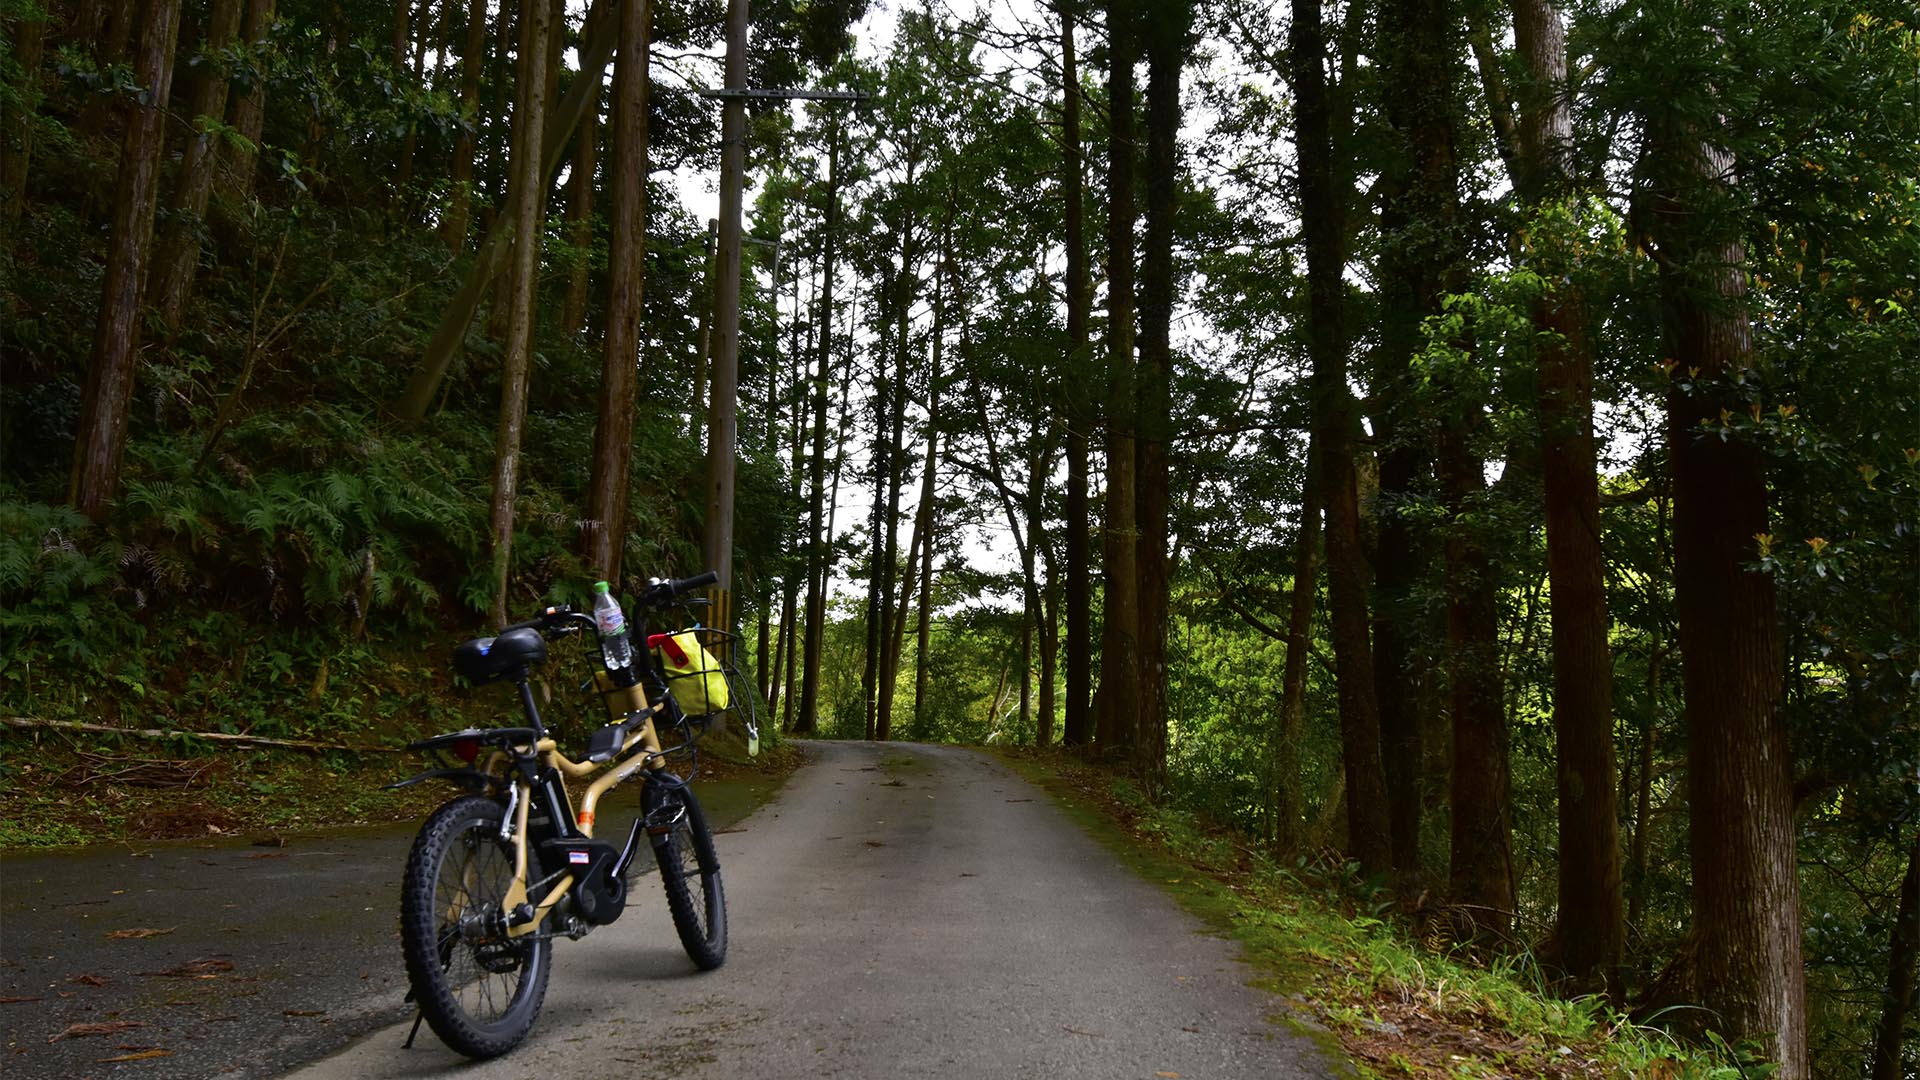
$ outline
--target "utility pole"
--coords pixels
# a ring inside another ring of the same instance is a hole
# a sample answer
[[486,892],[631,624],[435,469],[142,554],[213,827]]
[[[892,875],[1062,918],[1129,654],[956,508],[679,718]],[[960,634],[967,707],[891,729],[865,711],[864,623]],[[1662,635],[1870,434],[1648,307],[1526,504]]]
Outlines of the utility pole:
[[750,99],[866,100],[869,95],[844,92],[763,90],[746,88],[747,0],[729,0],[724,89],[702,92],[703,97],[723,100],[718,242],[716,253],[708,427],[705,563],[719,578],[711,591],[710,625],[729,632],[733,629],[732,570],[734,495],[737,454],[737,411],[743,191],[744,184],[746,102]]
[[[711,381],[708,418],[708,476],[705,563],[719,577],[712,591],[711,624],[727,632],[733,628],[731,605],[734,496],[736,459],[741,233],[745,156],[745,99],[731,96],[724,101],[721,135],[720,221],[717,246]],[[728,0],[725,90],[745,90],[748,0]]]

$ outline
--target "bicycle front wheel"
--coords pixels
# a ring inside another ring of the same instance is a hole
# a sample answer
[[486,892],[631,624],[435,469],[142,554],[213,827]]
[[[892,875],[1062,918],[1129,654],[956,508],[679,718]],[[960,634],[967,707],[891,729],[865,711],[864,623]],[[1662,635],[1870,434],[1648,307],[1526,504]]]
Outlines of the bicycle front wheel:
[[712,833],[699,803],[689,788],[652,785],[658,790],[649,813],[650,829],[663,830],[654,836],[654,849],[673,922],[688,955],[700,970],[712,970],[724,963],[727,946],[727,923],[725,899]]
[[415,839],[403,880],[401,927],[405,962],[414,998],[429,1025],[449,1048],[474,1059],[502,1056],[521,1042],[531,1028],[544,999],[550,971],[551,940],[512,939],[506,935],[504,901],[514,876],[514,849],[499,838],[504,809],[497,801],[467,796],[443,804],[429,818]]

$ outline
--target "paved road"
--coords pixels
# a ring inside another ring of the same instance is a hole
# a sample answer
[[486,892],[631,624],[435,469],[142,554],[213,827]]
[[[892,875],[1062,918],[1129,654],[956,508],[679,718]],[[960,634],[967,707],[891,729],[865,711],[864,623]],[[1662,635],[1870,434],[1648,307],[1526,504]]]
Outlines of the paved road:
[[293,1075],[300,1078],[602,1076],[781,1078],[795,1077],[1282,1078],[1335,1075],[1318,1047],[1268,1020],[1278,1002],[1250,987],[1229,943],[1200,933],[1199,925],[1064,818],[1045,796],[985,755],[960,748],[815,742],[807,748],[813,764],[794,777],[776,800],[718,840],[730,905],[731,954],[719,971],[697,974],[680,950],[662,903],[643,903],[581,943],[558,942],[546,1005],[528,1042],[506,1058],[468,1069],[424,1028],[413,1050],[402,1050],[407,1025],[393,1026]]
[[[398,884],[416,824],[288,836],[285,846],[257,847],[241,837],[0,858],[0,1076],[8,1080],[251,1078],[278,1075],[409,1017],[397,933]],[[765,800],[771,780],[752,778],[696,784],[712,817],[725,826]],[[664,900],[649,876],[629,921],[666,923]],[[602,819],[608,835],[622,835],[635,801],[622,791]],[[132,1024],[112,1033],[55,1039],[72,1024]],[[109,937],[131,929],[168,931],[152,937]],[[152,1050],[166,1055],[121,1062],[103,1061]]]

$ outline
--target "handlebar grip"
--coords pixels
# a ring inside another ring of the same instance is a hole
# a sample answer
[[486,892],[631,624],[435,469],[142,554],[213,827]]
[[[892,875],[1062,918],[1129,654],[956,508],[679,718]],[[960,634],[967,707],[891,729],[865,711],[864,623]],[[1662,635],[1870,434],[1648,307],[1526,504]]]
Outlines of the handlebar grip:
[[551,605],[534,618],[504,626],[497,632],[501,634],[520,629],[535,629],[546,637],[563,628],[578,616],[571,605]]
[[718,574],[714,571],[709,571],[702,574],[687,578],[672,581],[668,583],[668,591],[675,595],[679,595],[706,586],[714,584],[718,581]]

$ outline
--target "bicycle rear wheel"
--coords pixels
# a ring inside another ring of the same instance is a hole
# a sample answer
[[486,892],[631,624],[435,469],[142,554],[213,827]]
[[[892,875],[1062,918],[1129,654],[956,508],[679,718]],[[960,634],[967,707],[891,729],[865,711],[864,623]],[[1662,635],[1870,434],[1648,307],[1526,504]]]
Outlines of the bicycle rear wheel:
[[510,939],[505,932],[504,900],[514,875],[514,849],[499,838],[504,808],[491,799],[465,796],[442,805],[429,818],[415,839],[403,880],[401,919],[403,951],[413,995],[431,1029],[453,1050],[476,1059],[494,1058],[516,1047],[529,1032],[543,1002],[550,971],[551,940]]
[[672,919],[687,954],[700,970],[712,970],[724,963],[727,946],[727,918],[724,892],[712,834],[702,809],[689,788],[651,784],[658,791],[649,802],[650,831],[656,830],[653,843]]

